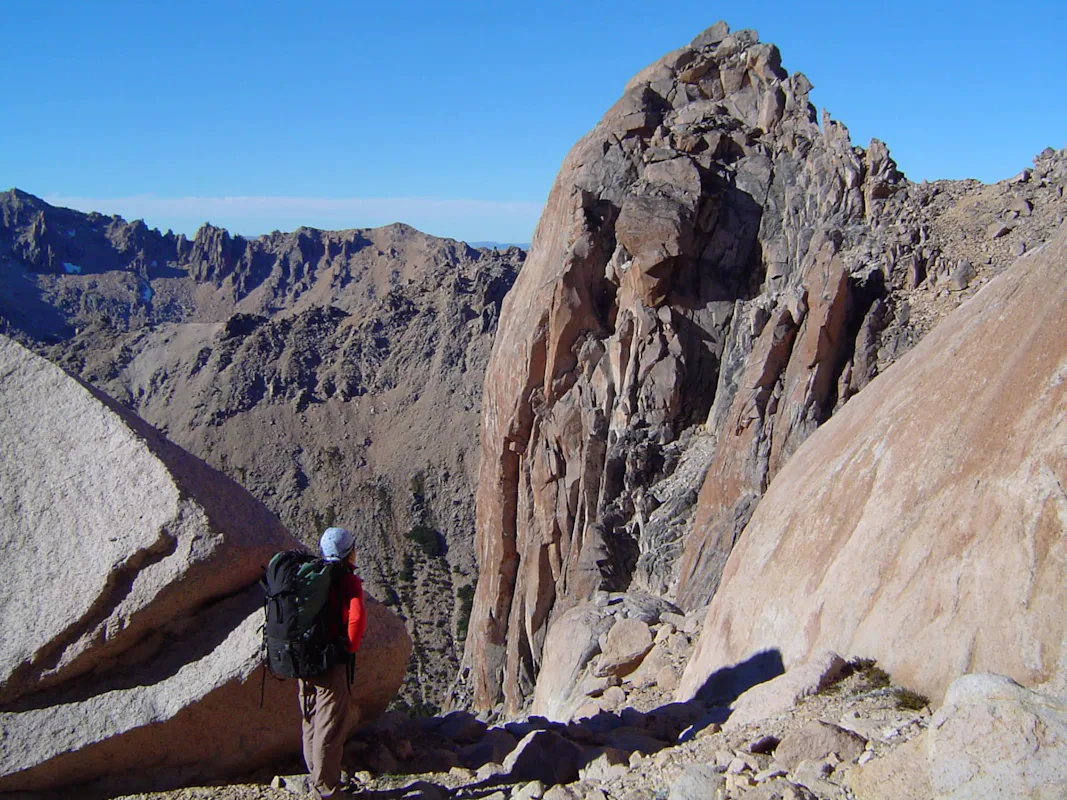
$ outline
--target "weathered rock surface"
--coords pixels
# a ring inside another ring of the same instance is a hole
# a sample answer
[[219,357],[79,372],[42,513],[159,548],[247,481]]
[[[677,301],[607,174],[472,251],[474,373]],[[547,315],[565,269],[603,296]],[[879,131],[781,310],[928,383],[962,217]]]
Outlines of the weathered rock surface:
[[[402,694],[411,705],[438,704],[455,673],[475,578],[473,494],[477,468],[476,439],[482,378],[501,302],[523,260],[521,250],[479,250],[398,224],[376,229],[329,232],[306,228],[249,240],[206,225],[192,242],[113,217],[58,208],[17,190],[0,194],[0,327],[123,403],[179,444],[240,483],[272,510],[297,537],[313,547],[323,528],[336,522],[355,530],[359,541],[359,567],[369,590],[405,617],[416,645],[413,669]],[[442,604],[442,593],[457,600]]]
[[[803,75],[784,72],[777,49],[747,30],[725,35],[717,28],[638,73],[617,103],[565,159],[535,234],[529,258],[504,304],[485,383],[477,512],[479,580],[456,702],[516,711],[535,693],[547,632],[555,621],[599,590],[652,592],[670,597],[688,611],[706,605],[717,590],[726,560],[767,486],[808,436],[953,308],[1011,262],[1012,246],[1044,242],[1066,209],[1060,188],[1067,178],[1064,154],[1048,150],[1034,162],[1039,181],[986,187],[973,182],[914,185],[903,179],[881,141],[854,148],[845,127],[824,115],[821,128],[807,99],[811,85]],[[1001,237],[990,241],[984,228],[997,219],[1009,226]]]
[[[274,551],[298,545],[272,514],[235,483],[170,442],[118,404],[5,337],[0,337],[0,544],[10,573],[0,590],[0,702],[0,791],[48,789],[76,784],[115,787],[175,785],[233,774],[300,750],[295,682],[268,681],[266,702],[260,708],[261,591],[253,585]],[[402,623],[383,606],[372,604],[366,645],[359,658],[361,682],[352,700],[364,720],[383,712],[403,679],[411,646]]]
[[151,648],[149,634],[255,582],[272,553],[293,542],[276,518],[237,485],[171,443],[113,401],[73,379],[52,364],[5,337],[0,339],[0,479],[2,548],[11,573],[0,588],[0,606],[8,623],[0,631],[0,700],[5,702],[114,664],[135,645]]
[[952,682],[943,705],[934,715],[926,731],[901,748],[854,771],[849,778],[849,786],[861,800],[917,800],[928,798],[967,800],[996,797],[1061,797],[1067,795],[1067,706],[1062,699],[1025,689],[1006,677],[988,674],[967,674]]
[[691,697],[712,674],[761,650],[777,651],[787,667],[827,648],[876,658],[900,681],[937,701],[957,675],[976,670],[995,670],[1029,686],[1047,682],[1064,687],[1066,618],[1059,612],[1065,602],[1064,483],[1067,479],[1067,324],[1061,301],[1067,290],[1067,231],[1065,227],[1053,240],[996,278],[810,438],[776,477],[730,557],[720,589],[708,609],[705,628],[679,688],[679,697]]

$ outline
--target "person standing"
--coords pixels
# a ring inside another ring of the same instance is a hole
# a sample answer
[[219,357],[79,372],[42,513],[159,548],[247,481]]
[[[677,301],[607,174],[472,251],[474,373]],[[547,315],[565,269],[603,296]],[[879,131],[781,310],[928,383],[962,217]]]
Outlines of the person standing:
[[330,527],[321,536],[320,549],[325,560],[335,563],[328,604],[324,612],[334,630],[335,653],[327,670],[319,675],[299,680],[299,698],[301,703],[303,756],[315,789],[321,798],[325,799],[353,793],[353,787],[341,784],[341,769],[344,742],[347,732],[350,703],[353,658],[361,643],[366,627],[366,616],[362,583],[355,571],[355,540],[353,534],[344,528]]

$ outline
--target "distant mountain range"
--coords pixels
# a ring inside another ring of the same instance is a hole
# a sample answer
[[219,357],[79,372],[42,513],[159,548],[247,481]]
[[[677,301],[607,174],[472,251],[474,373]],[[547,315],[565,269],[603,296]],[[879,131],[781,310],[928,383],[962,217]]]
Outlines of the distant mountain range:
[[468,242],[473,247],[499,249],[506,249],[510,247],[516,247],[527,252],[530,248],[530,242],[518,243],[511,243],[491,241],[480,241],[478,242]]
[[191,239],[150,229],[142,223],[55,207],[23,191],[0,193],[0,331],[25,343],[122,402],[173,440],[244,485],[306,543],[314,544],[323,527],[336,522],[354,529],[359,537],[360,568],[370,591],[407,619],[415,648],[414,665],[402,697],[412,705],[438,702],[456,667],[475,575],[473,502],[482,378],[503,300],[526,256],[519,250],[480,248],[424,234],[407,225],[329,232],[306,228],[249,240],[206,225]]

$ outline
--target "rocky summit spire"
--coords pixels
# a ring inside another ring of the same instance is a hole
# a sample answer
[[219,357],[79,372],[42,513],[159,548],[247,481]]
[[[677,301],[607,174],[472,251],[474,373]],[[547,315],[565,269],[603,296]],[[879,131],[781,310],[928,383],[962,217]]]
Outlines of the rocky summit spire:
[[881,141],[853,148],[847,129],[809,104],[810,81],[782,69],[779,51],[749,30],[735,31],[719,23],[635,75],[600,123],[574,146],[562,165],[535,233],[529,258],[505,302],[484,389],[477,536],[480,575],[455,702],[518,710],[534,691],[549,623],[599,590],[644,591],[667,596],[689,611],[705,605],[717,588],[727,556],[773,476],[811,432],[916,340],[900,293],[946,278],[951,265],[931,240],[936,190],[906,182]]

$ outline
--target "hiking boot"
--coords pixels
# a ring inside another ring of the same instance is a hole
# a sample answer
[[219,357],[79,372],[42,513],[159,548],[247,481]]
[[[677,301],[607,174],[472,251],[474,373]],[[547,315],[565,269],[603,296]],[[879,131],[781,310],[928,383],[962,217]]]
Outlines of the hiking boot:
[[363,789],[362,785],[358,783],[347,782],[339,785],[330,795],[317,794],[321,800],[332,800],[336,798],[348,797],[360,794]]

